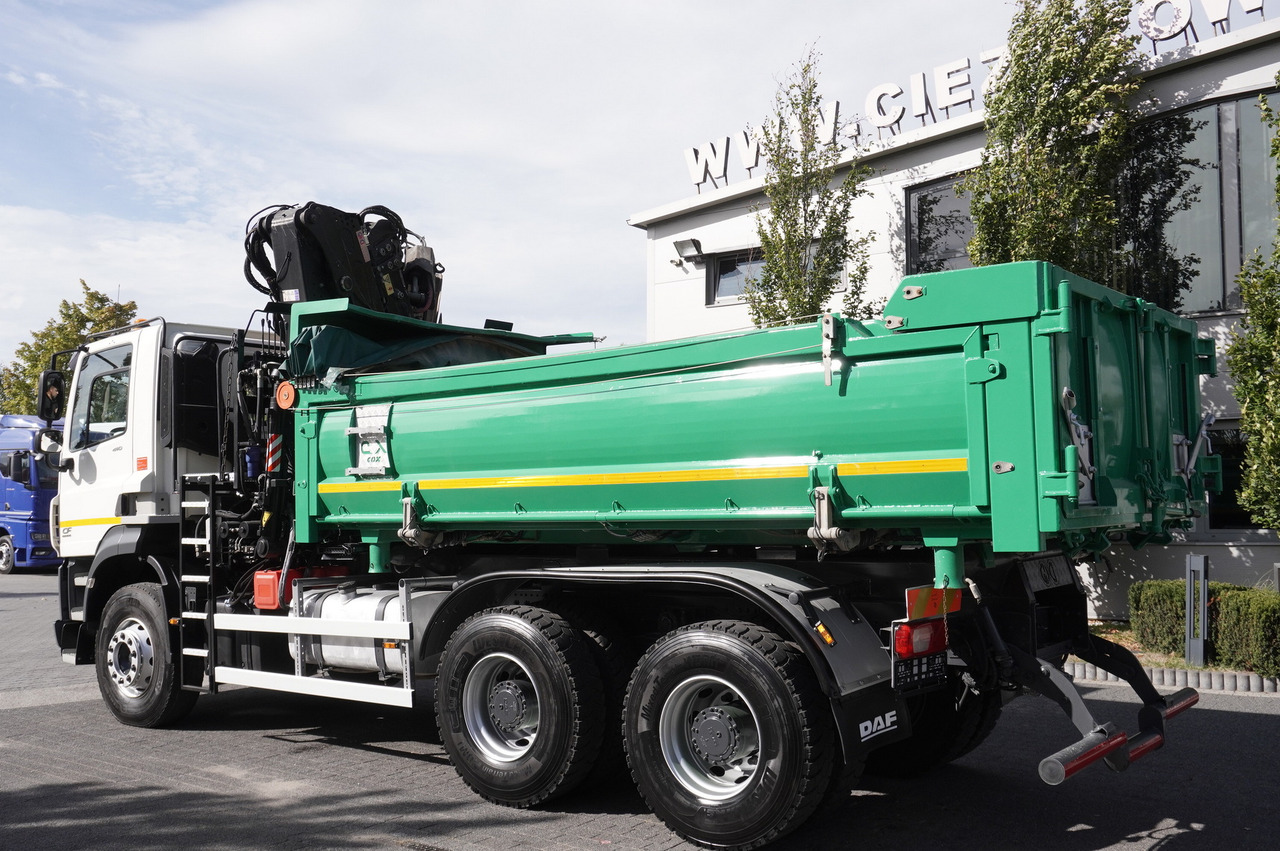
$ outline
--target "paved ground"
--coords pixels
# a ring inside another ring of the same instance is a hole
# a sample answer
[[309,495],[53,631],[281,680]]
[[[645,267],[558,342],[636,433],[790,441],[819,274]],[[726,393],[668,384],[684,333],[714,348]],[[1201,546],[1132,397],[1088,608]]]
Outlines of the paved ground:
[[[52,576],[0,576],[0,849],[306,849],[317,848],[464,851],[471,849],[687,849],[654,818],[626,783],[590,790],[536,811],[515,811],[490,805],[473,796],[455,775],[437,741],[429,712],[388,709],[241,689],[203,699],[180,728],[142,731],[115,723],[98,697],[91,669],[61,664],[52,639],[57,589]],[[1280,814],[1280,696],[1208,694],[1197,707],[1171,723],[1171,744],[1121,775],[1096,765],[1056,789],[1038,782],[1038,759],[1071,741],[1072,728],[1052,704],[1034,697],[1013,702],[989,742],[968,757],[914,781],[866,780],[850,800],[774,846],[780,849],[908,848],[991,849],[1132,849],[1273,848]],[[1119,686],[1091,686],[1083,689],[1096,715],[1133,729],[1136,702]]]

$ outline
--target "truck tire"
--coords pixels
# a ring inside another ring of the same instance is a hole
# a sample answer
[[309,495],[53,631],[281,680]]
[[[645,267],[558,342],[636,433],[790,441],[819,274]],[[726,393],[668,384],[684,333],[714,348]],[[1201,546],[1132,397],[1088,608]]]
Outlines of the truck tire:
[[628,689],[624,714],[624,740],[632,776],[649,806],[668,827],[690,841],[713,846],[746,849],[765,844],[796,828],[817,809],[829,787],[836,745],[831,711],[800,651],[774,633],[754,625],[735,621],[713,621],[680,628],[657,641],[639,661]]
[[15,549],[11,535],[0,535],[0,575],[9,574],[13,572],[15,565]]
[[105,702],[118,720],[131,726],[158,727],[174,723],[186,715],[195,704],[197,693],[181,689],[178,648],[171,646],[170,633],[160,586],[154,583],[138,583],[121,588],[110,599],[105,607],[97,635],[96,650],[96,668],[99,687]]
[[953,669],[948,686],[908,700],[912,729],[911,737],[871,752],[866,761],[866,773],[886,777],[912,777],[959,758],[980,745],[993,730],[1003,708],[1002,693],[997,689],[976,690],[966,681],[961,670]]
[[629,643],[599,617],[580,609],[560,610],[567,621],[582,634],[585,645],[595,661],[601,679],[604,721],[600,750],[593,766],[583,782],[592,789],[614,785],[628,776],[622,737],[622,710],[628,683],[638,655],[633,652]]
[[437,721],[441,739],[459,775],[478,794],[491,802],[514,807],[529,807],[570,791],[589,773],[599,750],[604,726],[603,691],[597,666],[581,634],[557,615],[535,607],[511,606],[486,610],[466,620],[452,635],[442,654],[437,681]]

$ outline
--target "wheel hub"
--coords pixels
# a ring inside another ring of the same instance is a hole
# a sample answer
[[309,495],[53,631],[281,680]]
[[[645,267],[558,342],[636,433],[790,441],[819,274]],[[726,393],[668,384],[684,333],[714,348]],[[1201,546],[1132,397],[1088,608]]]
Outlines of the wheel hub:
[[737,723],[732,716],[721,707],[715,706],[703,710],[697,714],[691,726],[691,741],[694,752],[712,765],[725,765],[734,758],[741,739]]
[[154,673],[154,656],[152,640],[147,628],[138,620],[130,618],[122,623],[113,634],[107,647],[108,673],[110,678],[121,692],[130,697],[138,697],[150,686]]
[[700,800],[722,802],[736,798],[745,793],[755,775],[759,760],[760,731],[756,713],[739,689],[727,679],[713,675],[700,674],[690,676],[675,686],[662,705],[658,722],[658,734],[663,756],[674,780]]
[[461,697],[461,706],[466,727],[477,749],[486,760],[495,765],[513,762],[527,754],[537,737],[540,718],[539,696],[530,674],[519,659],[507,653],[492,653],[480,659],[464,679]]
[[509,733],[516,732],[524,723],[527,706],[523,688],[518,682],[507,680],[496,684],[491,692],[488,705],[490,717],[498,728]]

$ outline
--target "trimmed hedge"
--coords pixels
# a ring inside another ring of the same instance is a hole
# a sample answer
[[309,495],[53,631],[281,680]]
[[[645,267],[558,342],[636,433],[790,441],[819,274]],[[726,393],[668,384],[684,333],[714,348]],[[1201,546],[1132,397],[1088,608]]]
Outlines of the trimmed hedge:
[[[1207,644],[1208,661],[1220,666],[1252,671],[1262,676],[1280,676],[1280,593],[1267,589],[1258,589],[1211,581],[1209,585]],[[1146,650],[1172,655],[1185,655],[1185,604],[1186,584],[1184,580],[1154,580],[1133,583],[1129,591],[1131,625],[1139,642]]]

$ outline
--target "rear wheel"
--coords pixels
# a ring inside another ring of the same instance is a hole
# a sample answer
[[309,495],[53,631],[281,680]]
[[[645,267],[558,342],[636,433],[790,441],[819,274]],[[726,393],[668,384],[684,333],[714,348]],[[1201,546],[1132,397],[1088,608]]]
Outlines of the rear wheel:
[[437,717],[441,739],[458,773],[471,788],[487,800],[508,806],[528,807],[569,791],[589,773],[600,748],[604,716],[602,690],[597,666],[580,633],[555,614],[538,608],[513,606],[487,610],[468,619],[455,632],[443,651],[438,674]]
[[15,562],[15,550],[12,537],[8,535],[0,535],[0,575],[9,574],[14,570]]
[[97,679],[104,700],[119,721],[133,726],[156,727],[173,723],[186,715],[194,705],[198,694],[181,689],[180,660],[172,644],[160,586],[154,583],[139,583],[121,588],[109,599],[103,614],[97,637],[96,658]]
[[732,621],[713,621],[676,630],[654,644],[637,665],[628,690],[624,715],[624,736],[631,773],[650,808],[673,830],[691,841],[719,847],[752,848],[782,836],[802,823],[820,804],[828,788],[833,765],[834,737],[831,713],[801,652],[774,633],[750,624]]
[[605,721],[599,754],[592,769],[584,782],[592,788],[609,786],[628,776],[622,739],[622,710],[629,678],[637,660],[637,654],[633,653],[630,644],[617,633],[617,627],[587,611],[570,609],[562,612],[565,617],[583,636],[585,645],[595,661],[600,675]]

